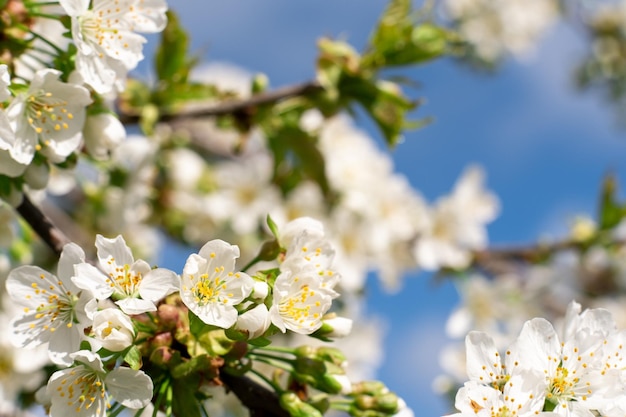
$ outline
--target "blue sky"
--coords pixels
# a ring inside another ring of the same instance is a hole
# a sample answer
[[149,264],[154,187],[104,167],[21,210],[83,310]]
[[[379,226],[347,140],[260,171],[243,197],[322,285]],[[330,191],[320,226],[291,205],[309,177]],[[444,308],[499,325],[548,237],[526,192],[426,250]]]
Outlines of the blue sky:
[[[494,75],[478,74],[450,60],[402,72],[420,82],[421,88],[414,93],[427,99],[417,116],[435,116],[433,124],[419,131],[408,133],[404,144],[392,154],[398,169],[431,201],[449,191],[465,166],[471,163],[480,163],[487,172],[489,186],[501,199],[501,215],[490,227],[490,240],[496,243],[525,243],[547,235],[558,236],[566,230],[568,222],[578,213],[594,214],[599,183],[610,169],[625,179],[626,131],[618,128],[614,113],[598,96],[575,92],[570,71],[582,52],[579,38],[566,27],[559,27],[548,35],[535,55],[523,61],[510,60]],[[369,31],[386,4],[384,0],[302,0],[224,1],[187,0],[179,2],[170,2],[192,33],[192,49],[203,54],[207,61],[226,61],[269,76],[273,87],[304,81],[313,78],[317,38],[323,35],[343,38],[360,48],[365,44]],[[369,312],[388,321],[387,357],[379,376],[401,395],[420,417],[440,416],[450,410],[430,390],[431,379],[438,374],[437,353],[446,342],[442,326],[458,299],[452,284],[435,285],[427,274],[407,277],[402,293],[385,294],[373,278],[368,289]]]

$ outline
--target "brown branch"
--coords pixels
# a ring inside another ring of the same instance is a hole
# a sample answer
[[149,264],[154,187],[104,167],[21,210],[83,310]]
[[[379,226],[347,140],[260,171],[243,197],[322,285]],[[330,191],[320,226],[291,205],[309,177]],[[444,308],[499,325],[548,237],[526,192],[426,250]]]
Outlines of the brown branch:
[[290,414],[279,405],[279,401],[277,395],[273,392],[247,377],[243,376],[234,376],[224,372],[219,375],[221,379],[226,385],[241,401],[250,411],[251,417],[290,417]]
[[[314,80],[298,84],[279,88],[274,90],[256,94],[247,99],[239,100],[228,100],[218,103],[213,101],[209,102],[202,102],[190,103],[170,114],[161,114],[160,121],[167,121],[182,118],[194,118],[212,116],[220,116],[247,113],[263,105],[275,103],[291,97],[304,96],[322,91],[323,88],[318,81]],[[119,118],[122,123],[127,124],[137,123],[140,119],[140,115],[133,111],[122,106],[119,110]]]
[[61,230],[57,228],[47,216],[24,194],[22,202],[16,209],[17,211],[46,244],[58,255],[60,255],[64,246],[71,241]]

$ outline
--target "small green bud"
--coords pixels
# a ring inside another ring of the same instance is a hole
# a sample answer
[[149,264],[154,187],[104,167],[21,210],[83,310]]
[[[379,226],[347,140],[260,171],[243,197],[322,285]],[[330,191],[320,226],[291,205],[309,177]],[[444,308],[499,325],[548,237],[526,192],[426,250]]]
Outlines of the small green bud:
[[346,363],[347,359],[346,357],[339,349],[330,347],[319,347],[316,353],[317,358],[321,359],[325,361],[329,362],[341,367]]
[[265,91],[268,88],[269,82],[267,75],[260,73],[256,74],[255,74],[252,80],[252,93],[255,94]]
[[364,382],[354,383],[352,392],[356,395],[359,394],[377,395],[386,393],[388,390],[384,383],[379,381],[362,381]]
[[376,397],[375,398],[375,409],[386,413],[393,414],[397,412],[399,404],[398,398],[393,392],[389,392]]
[[358,409],[362,410],[366,410],[373,409],[376,403],[376,401],[374,397],[369,395],[360,395],[355,398],[354,404]]
[[323,417],[320,411],[311,405],[307,403],[302,401],[295,393],[291,392],[284,392],[280,397],[279,402],[281,406],[284,410],[288,411],[292,417]]

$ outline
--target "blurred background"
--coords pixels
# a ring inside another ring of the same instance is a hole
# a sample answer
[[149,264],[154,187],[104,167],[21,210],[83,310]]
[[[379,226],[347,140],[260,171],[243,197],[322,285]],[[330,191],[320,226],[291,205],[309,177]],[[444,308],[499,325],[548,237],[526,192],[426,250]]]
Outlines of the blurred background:
[[[446,59],[398,73],[418,82],[417,88],[407,93],[426,100],[416,113],[417,117],[433,116],[433,123],[418,131],[407,132],[405,142],[389,152],[399,172],[430,202],[449,192],[467,164],[480,164],[487,174],[487,187],[499,197],[501,208],[500,215],[489,227],[490,245],[531,243],[543,238],[563,236],[578,214],[595,215],[601,180],[610,171],[625,179],[626,130],[611,107],[598,95],[576,91],[572,75],[573,67],[582,58],[584,38],[564,25],[557,25],[545,34],[534,50],[522,57],[505,59],[494,72],[477,71],[452,59]],[[296,1],[282,0],[210,2],[203,0],[170,1],[191,34],[191,49],[208,62],[225,62],[239,66],[249,72],[267,74],[272,88],[309,80],[314,77],[317,39],[322,36],[344,39],[359,49],[365,45],[369,32],[386,6],[385,0],[338,0]],[[386,293],[374,276],[369,278],[366,292],[368,316],[384,327],[385,354],[377,376],[405,399],[417,416],[438,416],[451,412],[448,403],[432,390],[433,380],[440,374],[439,353],[446,344],[445,322],[458,301],[457,290],[449,280],[437,280],[428,273],[415,273],[407,276],[397,293]],[[168,247],[161,265],[181,270],[188,253],[187,249]],[[385,149],[378,132],[364,116],[355,121]],[[150,77],[150,59],[142,62],[138,73]]]

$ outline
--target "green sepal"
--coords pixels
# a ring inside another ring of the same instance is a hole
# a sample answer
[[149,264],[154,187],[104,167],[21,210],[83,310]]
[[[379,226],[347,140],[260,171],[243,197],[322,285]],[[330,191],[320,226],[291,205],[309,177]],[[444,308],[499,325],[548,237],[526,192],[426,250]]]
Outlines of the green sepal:
[[137,345],[132,345],[126,352],[124,356],[124,360],[132,369],[139,370],[142,366],[142,355],[140,350]]
[[175,366],[171,370],[171,374],[174,379],[184,378],[196,374],[203,373],[201,374],[209,379],[217,377],[219,373],[218,368],[214,363],[213,358],[209,355],[205,354],[196,356],[188,360]]

